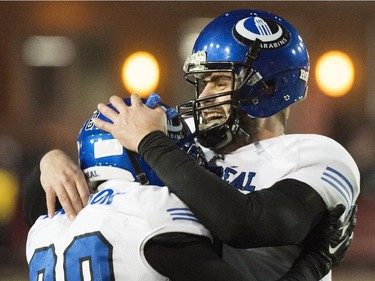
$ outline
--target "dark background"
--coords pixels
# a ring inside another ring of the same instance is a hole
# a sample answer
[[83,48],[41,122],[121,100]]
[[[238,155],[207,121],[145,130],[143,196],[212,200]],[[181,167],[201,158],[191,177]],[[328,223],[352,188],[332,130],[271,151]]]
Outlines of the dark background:
[[[375,259],[375,227],[373,223],[375,195],[375,128],[375,95],[374,91],[375,59],[375,2],[350,1],[207,1],[175,2],[171,1],[111,2],[69,2],[0,2],[0,168],[14,173],[19,180],[17,207],[9,222],[0,224],[0,280],[27,280],[27,267],[25,255],[25,243],[28,229],[23,223],[21,215],[21,197],[25,179],[42,154],[53,148],[60,148],[76,159],[75,139],[82,123],[96,107],[98,102],[107,102],[111,95],[127,96],[121,82],[121,65],[126,57],[137,50],[148,51],[156,57],[160,66],[160,82],[157,91],[165,103],[174,105],[191,97],[193,92],[182,79],[182,67],[185,57],[179,53],[180,42],[195,18],[204,18],[195,24],[198,31],[212,18],[230,10],[248,8],[267,10],[286,18],[298,29],[309,50],[311,62],[308,99],[292,107],[291,119],[287,128],[290,133],[319,133],[334,138],[349,150],[360,167],[362,178],[362,190],[359,200],[358,224],[353,243],[344,265],[334,270],[334,280],[373,280]],[[354,86],[346,96],[339,98],[326,97],[316,86],[314,67],[319,56],[332,49],[344,51],[353,59],[356,74]],[[31,35],[68,36],[76,45],[76,55],[72,64],[64,67],[32,67],[25,64],[22,58],[22,51],[26,39]],[[2,187],[0,182],[0,197],[2,192]]]

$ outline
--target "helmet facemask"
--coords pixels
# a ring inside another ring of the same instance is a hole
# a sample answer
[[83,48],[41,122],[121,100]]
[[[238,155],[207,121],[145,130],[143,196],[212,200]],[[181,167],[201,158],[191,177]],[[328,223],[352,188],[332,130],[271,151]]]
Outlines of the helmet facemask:
[[[249,103],[256,102],[256,97],[261,95],[267,87],[263,81],[261,75],[252,68],[251,63],[257,58],[259,51],[258,47],[255,55],[252,51],[254,48],[251,48],[244,63],[224,62],[209,62],[205,61],[205,52],[201,51],[194,54],[187,59],[184,66],[185,75],[184,76],[187,82],[195,86],[196,98],[187,102],[182,104],[178,107],[180,115],[184,118],[193,117],[196,131],[195,133],[200,144],[211,149],[217,150],[225,146],[231,142],[234,136],[238,131],[245,132],[240,128],[237,113],[240,102]],[[207,83],[206,77],[216,75],[230,77],[230,89],[204,97],[200,97]],[[244,100],[241,94],[245,88],[256,85],[259,92],[254,99],[250,99]],[[205,115],[207,111],[213,110],[217,109],[216,114],[219,118],[207,122]],[[225,110],[222,107],[227,105],[230,107]],[[225,100],[219,100],[223,97],[229,97]],[[211,100],[215,100],[215,102],[207,102]]]
[[[193,117],[195,128],[196,129],[195,133],[200,143],[204,146],[210,148],[220,146],[224,146],[232,140],[232,134],[230,128],[235,123],[234,111],[235,103],[232,94],[235,87],[235,75],[233,67],[227,68],[220,68],[189,72],[184,76],[187,81],[195,86],[196,98],[185,103],[179,106],[179,112],[182,117],[185,118]],[[210,75],[214,75],[218,73],[229,75],[230,79],[230,90],[216,94],[204,97],[200,97],[200,95],[204,89],[206,84],[205,79]],[[208,112],[215,113],[215,116],[208,119],[206,119]]]

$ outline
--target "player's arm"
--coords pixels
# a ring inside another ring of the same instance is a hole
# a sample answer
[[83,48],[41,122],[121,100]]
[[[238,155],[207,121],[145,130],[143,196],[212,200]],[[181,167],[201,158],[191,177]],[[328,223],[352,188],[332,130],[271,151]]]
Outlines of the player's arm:
[[[39,160],[38,163],[27,180],[23,195],[23,217],[26,224],[31,227],[40,215],[46,214],[47,212],[46,196],[42,186],[40,182],[40,177]],[[55,208],[58,209],[58,206]]]
[[346,253],[350,246],[353,238],[353,233],[356,223],[356,219],[357,205],[354,206],[346,220],[342,226],[339,222],[340,217],[344,212],[345,208],[344,205],[339,205],[331,211],[324,218],[314,229],[305,240],[303,250],[288,272],[280,279],[277,281],[299,281],[320,280],[334,267],[342,263],[345,259]]
[[214,251],[210,240],[206,237],[182,233],[166,233],[155,237],[146,243],[145,249],[144,253],[147,261],[158,272],[174,281],[191,281],[195,280],[204,281],[229,281],[243,281],[247,280],[239,271],[231,266],[218,256]]
[[[150,265],[158,272],[174,280],[246,280],[243,276],[214,253],[210,240],[204,237],[182,233],[166,233],[155,237],[145,244],[145,256]],[[300,256],[295,262],[290,270],[281,278],[277,281],[307,281],[320,280],[329,272],[331,268],[341,263],[344,259],[353,237],[353,232],[356,222],[356,208],[354,208],[352,213],[348,220],[342,226],[338,226],[337,222],[344,209],[342,205],[339,205],[322,220],[309,235],[305,242],[306,246]],[[330,247],[336,247],[335,252],[329,251]]]
[[323,216],[326,210],[324,202],[318,193],[312,188],[304,183],[292,179],[288,179],[278,182],[272,187],[245,195],[212,173],[196,164],[193,159],[178,148],[159,130],[146,136],[140,143],[138,150],[141,155],[150,165],[170,190],[186,203],[200,221],[204,225],[223,242],[235,247],[247,248],[251,247],[283,245],[300,243]]
[[[329,213],[326,210],[325,205],[319,194],[307,184],[291,179],[284,180],[267,189],[245,195],[224,182],[215,175],[198,166],[187,156],[178,149],[173,148],[173,144],[162,133],[154,132],[140,143],[139,150],[142,155],[151,165],[168,187],[187,204],[201,222],[215,235],[234,247],[253,247],[278,245],[298,243],[302,241],[305,243],[304,250],[287,274],[280,281],[288,281],[319,280],[328,273],[330,269],[342,262],[349,247],[355,222],[355,213],[344,225],[337,227],[341,213],[335,209]],[[334,252],[329,251],[330,246],[338,245],[338,250]],[[175,173],[168,173],[171,169]]]

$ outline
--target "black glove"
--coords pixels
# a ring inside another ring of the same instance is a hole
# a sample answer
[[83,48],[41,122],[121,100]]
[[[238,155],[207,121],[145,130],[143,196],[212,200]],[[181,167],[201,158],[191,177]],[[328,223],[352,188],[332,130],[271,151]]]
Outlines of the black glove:
[[307,280],[311,281],[315,280],[319,280],[329,273],[330,270],[344,261],[346,253],[349,248],[353,238],[353,233],[356,223],[357,204],[353,206],[343,224],[340,224],[339,219],[345,210],[344,206],[340,204],[333,209],[310,233],[307,237],[305,241],[304,247],[300,255],[291,268],[279,281],[298,281]]
[[321,261],[323,278],[328,273],[330,269],[338,265],[344,261],[346,253],[352,241],[354,233],[353,232],[356,222],[357,205],[354,205],[350,211],[346,219],[342,225],[340,225],[339,219],[346,209],[342,204],[336,206],[322,222],[316,226],[312,232],[308,235],[304,252],[307,254],[315,254]]

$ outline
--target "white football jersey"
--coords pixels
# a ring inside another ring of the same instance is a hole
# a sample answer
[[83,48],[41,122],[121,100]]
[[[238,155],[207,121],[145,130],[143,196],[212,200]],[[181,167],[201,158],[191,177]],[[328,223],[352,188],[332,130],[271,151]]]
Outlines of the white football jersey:
[[[329,211],[339,204],[343,204],[347,209],[340,219],[343,220],[355,203],[360,191],[359,183],[360,179],[359,171],[354,161],[347,151],[339,144],[330,138],[318,135],[304,134],[295,134],[293,135],[284,135],[262,141],[242,147],[222,158],[214,158],[214,163],[223,169],[223,179],[235,186],[244,193],[255,191],[268,188],[278,181],[285,179],[296,179],[309,185],[319,193],[324,201]],[[252,280],[263,281],[273,281],[281,277],[290,267],[297,257],[300,251],[298,246],[269,247],[250,249],[236,249],[225,245],[224,250],[224,259],[234,266]],[[331,273],[322,280],[326,281],[331,280]]]
[[124,280],[129,281],[170,280],[152,269],[145,259],[143,250],[147,241],[158,234],[170,232],[181,232],[210,237],[208,230],[201,225],[189,209],[174,195],[170,193],[166,187],[148,186],[144,187],[137,183],[120,180],[112,180],[104,183],[98,188],[98,192],[90,197],[88,204],[77,216],[73,222],[69,221],[63,210],[58,210],[52,220],[46,216],[40,216],[30,230],[28,235],[26,252],[30,273],[30,281],[47,280],[65,280],[69,281],[90,280]]

